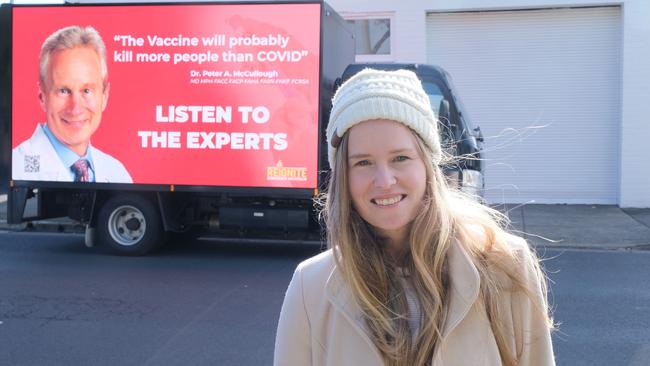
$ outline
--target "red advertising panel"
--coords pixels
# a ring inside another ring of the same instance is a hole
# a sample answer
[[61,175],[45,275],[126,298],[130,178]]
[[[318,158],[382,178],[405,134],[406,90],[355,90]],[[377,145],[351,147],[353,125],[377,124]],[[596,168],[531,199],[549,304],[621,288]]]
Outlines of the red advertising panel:
[[[317,179],[320,4],[208,4],[202,5],[76,6],[13,7],[13,65],[12,176],[14,180],[103,182],[254,187],[314,188]],[[105,68],[100,57],[102,40],[106,50]]]

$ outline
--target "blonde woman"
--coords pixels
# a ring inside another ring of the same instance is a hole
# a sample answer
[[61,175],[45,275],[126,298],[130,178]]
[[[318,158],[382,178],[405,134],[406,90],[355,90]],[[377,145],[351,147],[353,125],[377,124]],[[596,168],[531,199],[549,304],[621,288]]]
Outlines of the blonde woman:
[[524,240],[507,233],[499,224],[502,220],[498,213],[467,198],[448,185],[439,166],[443,158],[435,119],[428,98],[415,74],[404,70],[390,72],[367,69],[355,75],[340,87],[333,99],[333,107],[327,131],[329,160],[332,170],[324,211],[327,226],[329,250],[305,261],[297,267],[284,299],[277,332],[274,363],[279,366],[329,365],[333,366],[412,365],[555,365],[550,332],[552,325],[548,310],[545,278],[540,269],[539,261]]

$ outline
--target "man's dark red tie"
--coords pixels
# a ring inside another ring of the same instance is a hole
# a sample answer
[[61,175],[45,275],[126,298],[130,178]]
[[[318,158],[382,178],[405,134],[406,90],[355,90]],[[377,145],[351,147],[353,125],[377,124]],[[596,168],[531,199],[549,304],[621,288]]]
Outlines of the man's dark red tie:
[[89,171],[88,173],[89,164],[88,160],[84,159],[79,159],[69,168],[74,172],[75,176],[74,181],[77,182],[89,182]]

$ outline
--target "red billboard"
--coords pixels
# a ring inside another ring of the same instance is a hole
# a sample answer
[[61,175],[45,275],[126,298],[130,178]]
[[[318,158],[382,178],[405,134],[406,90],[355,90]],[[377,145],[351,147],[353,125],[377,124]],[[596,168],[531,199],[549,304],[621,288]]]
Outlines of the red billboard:
[[[199,5],[67,6],[13,7],[12,131],[12,179],[18,180],[255,187],[314,188],[317,182],[320,4],[207,4]],[[105,63],[97,44],[97,37],[105,48]]]

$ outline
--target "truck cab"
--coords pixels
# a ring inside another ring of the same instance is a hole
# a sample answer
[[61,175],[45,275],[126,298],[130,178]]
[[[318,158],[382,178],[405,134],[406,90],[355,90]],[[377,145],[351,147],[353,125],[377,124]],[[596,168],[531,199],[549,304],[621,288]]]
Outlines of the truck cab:
[[451,75],[441,67],[432,65],[411,63],[355,63],[348,66],[336,84],[337,87],[358,72],[365,68],[371,68],[389,71],[403,69],[413,71],[419,78],[429,98],[434,114],[439,121],[439,130],[443,149],[448,155],[443,167],[445,174],[449,177],[452,184],[456,185],[464,192],[481,199],[483,195],[484,181],[482,155],[483,136],[479,127],[474,127],[453,85]]

